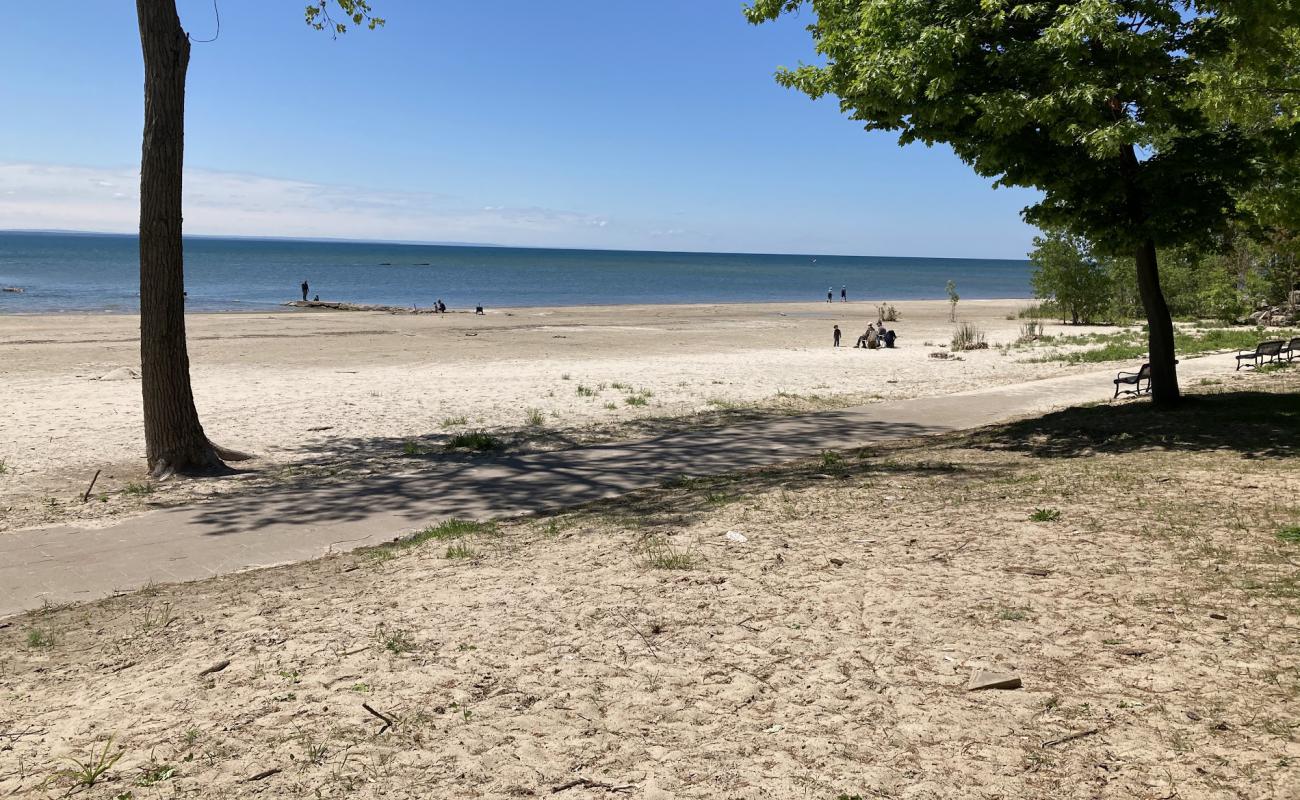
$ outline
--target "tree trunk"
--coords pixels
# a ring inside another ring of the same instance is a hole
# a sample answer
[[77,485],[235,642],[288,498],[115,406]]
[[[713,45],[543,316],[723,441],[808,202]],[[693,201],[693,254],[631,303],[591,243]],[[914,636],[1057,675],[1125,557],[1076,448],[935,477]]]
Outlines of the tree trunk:
[[[1139,295],[1148,321],[1149,361],[1151,368],[1151,393],[1153,402],[1158,405],[1168,406],[1176,404],[1180,398],[1176,367],[1176,359],[1172,319],[1160,285],[1155,244],[1151,236],[1143,234],[1140,238],[1135,251],[1135,264]],[[1139,166],[1134,148],[1129,144],[1122,151],[1122,172],[1125,177],[1130,219],[1135,229],[1140,231],[1147,223],[1146,200],[1142,195],[1136,179]]]
[[1149,335],[1149,362],[1151,366],[1152,399],[1158,405],[1173,405],[1179,401],[1180,393],[1176,370],[1176,359],[1172,319],[1160,286],[1155,245],[1148,237],[1138,247],[1135,256],[1139,292],[1148,321]]
[[191,45],[180,24],[174,0],[136,0],[145,74],[145,109],[141,169],[139,250],[140,254],[140,330],[144,426],[148,467],[155,477],[164,477],[174,472],[202,472],[223,466],[214,447],[208,440],[199,421],[192,394],[186,341],[182,233],[182,181],[185,80]]

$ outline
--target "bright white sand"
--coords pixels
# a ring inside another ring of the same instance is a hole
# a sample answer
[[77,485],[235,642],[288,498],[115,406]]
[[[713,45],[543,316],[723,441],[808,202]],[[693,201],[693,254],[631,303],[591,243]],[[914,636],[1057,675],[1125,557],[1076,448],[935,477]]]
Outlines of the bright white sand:
[[[754,406],[794,411],[951,392],[1060,374],[1071,369],[1058,364],[1027,364],[1024,352],[1005,354],[994,349],[962,354],[962,361],[930,358],[953,334],[945,301],[898,302],[898,349],[869,351],[851,348],[877,307],[870,303],[655,306],[515,309],[476,315],[412,316],[365,312],[302,312],[192,315],[189,320],[190,355],[197,404],[208,435],[225,446],[256,452],[255,469],[400,449],[406,440],[436,441],[439,436],[471,428],[503,432],[523,429],[533,408],[542,413],[545,428],[578,438],[593,426]],[[139,381],[99,379],[118,368],[138,368],[137,317],[118,315],[0,316],[0,381],[6,413],[0,417],[2,529],[66,516],[53,508],[78,498],[97,468],[104,470],[95,491],[113,492],[144,478]],[[958,317],[985,330],[992,345],[1015,341],[1021,323],[1012,317],[1027,301],[962,301]],[[645,406],[628,405],[627,396],[648,389]],[[843,329],[843,348],[830,347],[834,323]],[[98,513],[78,507],[76,517]]]

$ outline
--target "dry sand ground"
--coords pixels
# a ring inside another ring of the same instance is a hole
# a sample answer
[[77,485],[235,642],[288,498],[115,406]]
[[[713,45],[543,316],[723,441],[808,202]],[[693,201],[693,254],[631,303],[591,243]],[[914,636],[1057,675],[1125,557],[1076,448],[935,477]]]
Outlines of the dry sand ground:
[[[509,310],[478,317],[466,314],[422,316],[334,312],[192,315],[188,323],[196,402],[209,437],[227,446],[257,453],[247,480],[267,480],[291,464],[330,471],[387,471],[409,441],[434,448],[450,433],[481,428],[506,435],[520,448],[550,447],[661,430],[664,424],[696,425],[764,413],[792,413],[874,401],[938,394],[1059,374],[1078,368],[1026,362],[1027,354],[985,350],[944,361],[926,357],[952,338],[945,302],[899,302],[898,350],[867,351],[850,348],[876,310],[870,303],[673,306]],[[139,381],[99,379],[121,368],[138,368],[137,319],[131,315],[0,316],[0,462],[0,530],[66,519],[94,520],[141,510],[146,503],[183,502],[212,491],[231,492],[231,481],[164,485],[145,495]],[[1016,340],[1023,301],[962,301],[958,318],[977,324],[995,345]],[[99,468],[95,501],[84,505],[79,498]],[[831,349],[831,325],[843,328],[845,348]],[[527,424],[534,409],[543,424]]]
[[[0,632],[0,795],[58,796],[77,787],[68,757],[121,756],[83,797],[642,798],[1300,798],[1300,543],[1286,543],[1277,531],[1299,524],[1300,369],[1228,377],[1175,416],[1154,416],[1143,403],[1077,409],[1026,422],[644,492],[546,518],[136,594],[13,618]],[[979,668],[1013,671],[1024,680],[1021,690],[967,692],[968,676]],[[1031,521],[1036,508],[1060,518]]]

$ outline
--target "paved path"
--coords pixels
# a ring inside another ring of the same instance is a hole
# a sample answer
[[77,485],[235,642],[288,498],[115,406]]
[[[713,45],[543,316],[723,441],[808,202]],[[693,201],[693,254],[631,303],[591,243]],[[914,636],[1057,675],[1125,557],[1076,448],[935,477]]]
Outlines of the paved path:
[[[561,507],[657,485],[678,474],[707,475],[766,465],[879,441],[971,428],[1053,408],[1111,397],[1113,369],[1002,387],[745,424],[723,429],[677,433],[638,441],[464,463],[413,475],[370,476],[344,486],[271,488],[205,504],[155,511],[100,529],[54,526],[0,534],[0,618],[49,602],[91,600],[148,584],[199,579],[255,567],[312,559],[325,554],[379,543],[450,517],[481,518]],[[1184,360],[1179,372],[1183,382],[1232,369],[1227,355]]]

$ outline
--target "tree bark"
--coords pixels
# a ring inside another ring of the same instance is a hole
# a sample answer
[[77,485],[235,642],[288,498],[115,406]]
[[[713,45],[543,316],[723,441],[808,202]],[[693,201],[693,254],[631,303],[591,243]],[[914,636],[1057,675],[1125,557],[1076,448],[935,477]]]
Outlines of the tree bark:
[[136,0],[145,74],[145,113],[141,167],[139,248],[140,256],[140,330],[144,427],[148,468],[155,477],[164,477],[174,472],[204,472],[223,466],[215,448],[208,440],[198,418],[191,387],[186,339],[182,231],[182,183],[185,81],[190,51],[189,39],[181,27],[174,0]]
[[[1151,394],[1153,402],[1158,405],[1169,406],[1176,404],[1180,398],[1176,367],[1176,357],[1172,319],[1161,288],[1154,240],[1147,234],[1141,234],[1135,249],[1135,264],[1139,295],[1148,321],[1149,361],[1151,368]],[[1125,147],[1122,154],[1122,172],[1125,177],[1130,219],[1136,231],[1142,231],[1147,221],[1146,200],[1142,195],[1136,179],[1139,166],[1134,148],[1130,145]]]

